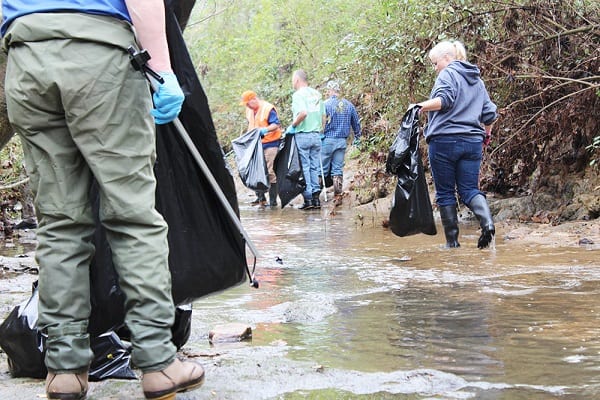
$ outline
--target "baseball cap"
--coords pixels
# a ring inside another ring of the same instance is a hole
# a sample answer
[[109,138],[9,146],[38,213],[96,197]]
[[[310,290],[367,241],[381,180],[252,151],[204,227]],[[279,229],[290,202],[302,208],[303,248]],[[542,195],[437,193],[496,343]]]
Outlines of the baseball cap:
[[241,100],[240,105],[244,105],[244,106],[251,100],[255,98],[257,98],[257,94],[253,91],[250,90],[243,92],[241,98],[242,98],[242,102]]
[[334,80],[329,80],[326,85],[326,89],[331,90],[338,92],[340,91],[340,86],[338,82]]

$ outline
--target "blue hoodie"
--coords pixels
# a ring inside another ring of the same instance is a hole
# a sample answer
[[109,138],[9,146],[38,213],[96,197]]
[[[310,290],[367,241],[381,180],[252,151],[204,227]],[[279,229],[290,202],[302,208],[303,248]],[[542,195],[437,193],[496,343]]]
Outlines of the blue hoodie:
[[464,137],[469,137],[482,142],[486,132],[481,124],[490,125],[497,119],[497,107],[491,100],[483,82],[480,77],[480,72],[477,66],[464,61],[452,61],[452,62],[439,73],[430,95],[430,100],[437,97],[441,98],[441,110],[428,112],[428,123],[425,129],[424,135],[428,142],[433,136],[444,135],[460,135]]

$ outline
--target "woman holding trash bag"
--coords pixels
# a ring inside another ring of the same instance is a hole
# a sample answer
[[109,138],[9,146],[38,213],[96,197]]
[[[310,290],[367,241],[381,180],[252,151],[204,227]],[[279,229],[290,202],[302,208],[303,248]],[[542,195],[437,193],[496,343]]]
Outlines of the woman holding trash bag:
[[436,201],[438,205],[446,239],[446,247],[459,247],[456,191],[462,202],[472,210],[480,222],[481,234],[478,240],[478,248],[488,247],[495,233],[494,222],[484,193],[479,190],[479,174],[482,158],[482,147],[489,143],[492,126],[497,118],[496,106],[491,100],[476,66],[466,61],[466,52],[464,46],[459,41],[442,41],[431,49],[429,57],[438,75],[428,100],[418,103],[422,110],[428,112],[428,123],[425,129],[424,135],[429,146],[429,157],[436,193]]
[[[132,361],[143,372],[142,389],[147,399],[173,399],[176,392],[195,389],[205,381],[203,367],[195,362],[178,360],[171,330],[175,317],[168,260],[167,223],[155,209],[156,181],[153,169],[156,156],[155,124],[168,124],[177,117],[184,101],[184,94],[171,67],[165,25],[165,8],[163,0],[75,0],[35,1],[2,0],[2,44],[8,55],[5,90],[9,120],[21,139],[35,198],[38,220],[36,259],[39,266],[39,329],[47,334],[45,362],[48,370],[45,388],[47,399],[79,400],[87,397],[89,368],[93,357],[88,326],[91,311],[90,294],[90,263],[95,252],[92,240],[96,227],[89,193],[93,178],[98,182],[100,203],[99,217],[106,231],[121,290],[125,293],[126,323],[131,333]],[[138,42],[152,57],[148,64],[163,79],[152,97],[145,77],[131,65],[128,48]]]

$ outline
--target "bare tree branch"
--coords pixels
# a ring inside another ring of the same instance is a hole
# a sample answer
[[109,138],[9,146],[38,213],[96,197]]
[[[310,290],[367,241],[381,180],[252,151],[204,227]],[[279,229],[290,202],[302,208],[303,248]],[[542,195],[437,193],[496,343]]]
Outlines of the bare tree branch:
[[[534,98],[541,96],[544,92],[539,92],[532,95],[522,98],[511,103],[505,106],[504,108],[507,109],[511,108],[517,105],[528,101]],[[555,90],[564,86],[574,83],[570,81],[566,81],[546,89],[545,91]],[[594,85],[584,81],[595,79],[600,79],[600,76],[592,76],[594,77],[583,78],[578,80],[574,80],[578,83],[581,83],[589,85]]]
[[[235,0],[229,0],[226,4],[222,5],[219,10],[217,3],[224,3],[223,1],[219,2],[215,1],[213,5],[214,10],[208,15],[204,17],[197,21],[190,23],[188,23],[187,27],[198,25],[223,13],[233,6],[235,4]],[[209,2],[208,0],[199,8],[206,8]]]
[[25,178],[21,180],[10,184],[4,185],[0,185],[0,190],[6,190],[13,189],[24,184],[28,182],[30,178],[28,177]]
[[562,101],[568,98],[582,93],[588,90],[592,89],[596,89],[600,88],[600,84],[597,84],[568,94],[554,101],[543,107],[539,110],[531,117],[516,131],[494,149],[490,154],[491,157],[494,154],[505,145],[511,141],[515,137],[519,134],[534,120],[543,112],[549,108]]
[[594,32],[594,30],[600,29],[600,25],[596,25],[592,25],[584,26],[574,29],[560,32],[555,34],[550,35],[540,39],[528,44],[528,47],[532,47],[543,42],[565,36],[572,35],[579,33],[591,31],[597,36],[600,34]]

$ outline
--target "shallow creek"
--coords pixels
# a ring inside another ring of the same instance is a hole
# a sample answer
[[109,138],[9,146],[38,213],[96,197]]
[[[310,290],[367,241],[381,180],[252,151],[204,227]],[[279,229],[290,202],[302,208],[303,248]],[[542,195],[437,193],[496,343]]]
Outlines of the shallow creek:
[[[242,203],[242,223],[261,254],[257,264],[258,290],[244,284],[194,302],[192,333],[182,353],[194,357],[206,368],[206,382],[201,390],[177,396],[182,399],[490,399],[498,400],[585,399],[600,398],[600,260],[598,248],[533,245],[508,238],[498,231],[494,249],[478,250],[476,244],[478,233],[475,225],[461,225],[461,249],[444,250],[441,226],[437,236],[418,235],[399,239],[379,224],[384,215],[365,216],[346,208],[331,216],[327,210],[304,212],[293,208],[260,210]],[[89,399],[121,399],[142,398],[138,382],[110,380],[91,384]],[[251,341],[209,344],[208,333],[214,326],[231,322],[245,323],[253,329]],[[30,393],[43,395],[43,382],[29,379],[10,379],[5,362],[1,360],[0,397]],[[4,279],[2,307],[5,313],[28,295],[33,277]]]

